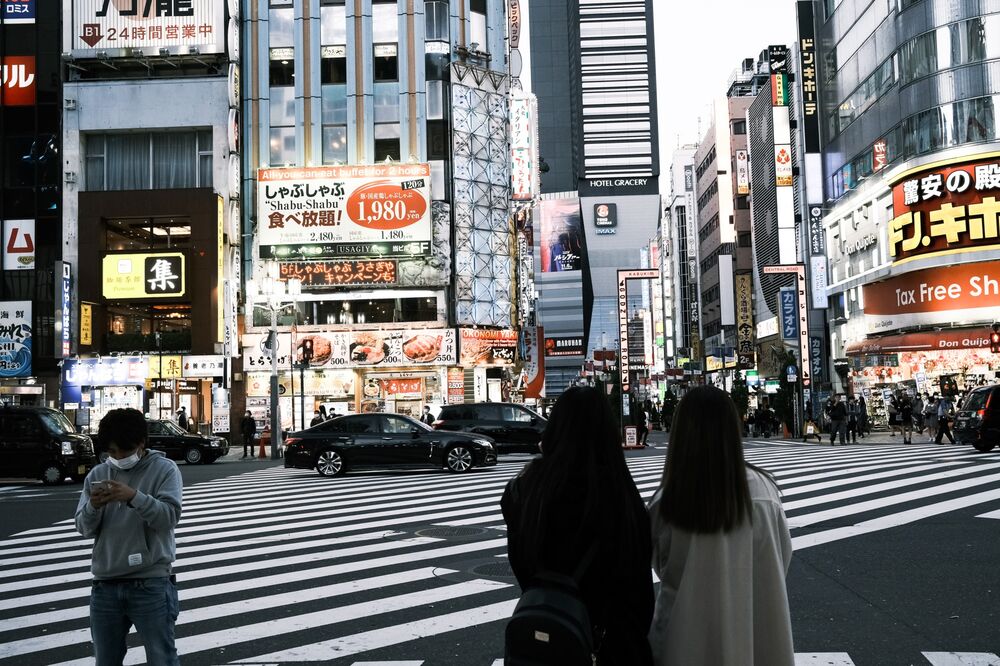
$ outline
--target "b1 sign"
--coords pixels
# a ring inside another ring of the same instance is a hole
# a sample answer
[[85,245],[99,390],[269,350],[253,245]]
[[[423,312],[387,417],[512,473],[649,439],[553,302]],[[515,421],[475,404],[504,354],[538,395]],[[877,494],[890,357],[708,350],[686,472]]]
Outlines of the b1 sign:
[[76,57],[95,57],[102,51],[111,57],[133,57],[126,49],[150,49],[145,55],[158,55],[161,48],[184,55],[189,53],[214,54],[225,52],[225,0],[92,0],[70,0],[72,7],[72,25],[71,52]]

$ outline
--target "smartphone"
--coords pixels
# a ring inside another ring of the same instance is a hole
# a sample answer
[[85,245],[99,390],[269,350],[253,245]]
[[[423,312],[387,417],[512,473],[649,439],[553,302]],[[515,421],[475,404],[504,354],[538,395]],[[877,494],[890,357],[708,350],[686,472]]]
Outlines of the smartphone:
[[104,481],[97,481],[92,484],[93,492],[97,492],[101,493],[106,492],[111,489],[110,488],[108,483]]

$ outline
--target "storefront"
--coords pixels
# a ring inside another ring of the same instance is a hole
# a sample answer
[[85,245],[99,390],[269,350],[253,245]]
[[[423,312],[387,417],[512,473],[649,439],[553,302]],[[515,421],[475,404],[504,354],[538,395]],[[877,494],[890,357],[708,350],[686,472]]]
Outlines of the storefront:
[[62,370],[61,407],[75,424],[87,432],[96,431],[97,425],[108,411],[118,408],[130,408],[144,411],[146,396],[146,384],[149,372],[149,361],[147,357],[122,356],[64,360]]

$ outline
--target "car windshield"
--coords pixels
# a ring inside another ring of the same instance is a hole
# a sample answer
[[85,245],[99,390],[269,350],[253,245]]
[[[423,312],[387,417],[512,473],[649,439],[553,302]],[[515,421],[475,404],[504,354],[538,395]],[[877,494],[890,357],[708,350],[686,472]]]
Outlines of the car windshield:
[[188,433],[182,429],[177,425],[170,421],[160,421],[160,423],[164,429],[167,434],[178,436],[176,435],[187,435]]
[[408,417],[404,417],[413,427],[417,427],[425,431],[433,431],[432,427],[414,418],[406,416]]
[[39,414],[43,422],[50,433],[57,435],[76,433],[75,429],[72,424],[64,414],[60,412],[41,411]]
[[985,408],[987,398],[990,393],[990,389],[986,389],[984,390],[974,391],[967,397],[962,409],[968,411],[974,411]]

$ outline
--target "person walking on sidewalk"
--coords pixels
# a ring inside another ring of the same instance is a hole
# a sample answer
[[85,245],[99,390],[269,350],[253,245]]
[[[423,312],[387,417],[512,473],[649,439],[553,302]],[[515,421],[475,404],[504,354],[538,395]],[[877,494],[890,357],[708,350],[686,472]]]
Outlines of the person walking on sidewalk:
[[863,394],[858,400],[859,414],[859,428],[861,437],[863,438],[870,433],[870,421],[867,408],[867,401]]
[[914,396],[912,409],[913,413],[914,427],[918,434],[922,434],[925,426],[924,421],[924,404],[919,392],[916,392],[915,396]]
[[254,437],[256,433],[256,423],[250,411],[248,409],[240,422],[240,426],[243,443],[243,458],[248,457],[248,451],[251,458],[253,455],[254,441]]
[[834,394],[831,399],[829,414],[831,421],[831,428],[830,432],[831,438],[831,446],[835,445],[835,440],[839,437],[841,446],[846,444],[846,440],[845,436],[848,413],[846,406],[838,394]]
[[935,443],[939,445],[943,443],[942,438],[946,435],[952,445],[956,443],[950,429],[950,425],[952,414],[954,407],[951,396],[943,395],[938,401],[937,415],[938,417],[938,429],[935,439]]
[[91,632],[97,666],[120,666],[126,656],[128,631],[134,625],[143,643],[148,663],[160,666],[179,665],[174,630],[179,611],[177,590],[172,568],[175,557],[175,529],[182,511],[182,479],[177,465],[160,452],[146,449],[147,424],[142,413],[134,409],[113,409],[100,422],[97,438],[98,450],[109,454],[106,462],[97,465],[87,474],[75,516],[76,529],[85,537],[94,539],[91,570],[93,577],[90,599]]
[[928,436],[928,441],[934,441],[937,431],[938,418],[937,414],[938,400],[936,395],[927,394],[924,406],[924,421]]
[[912,442],[913,420],[913,402],[907,393],[903,393],[900,398],[899,403],[899,417],[905,444],[909,444]]
[[736,407],[727,393],[710,385],[691,389],[680,402],[660,485],[649,505],[653,542],[652,564],[661,581],[649,637],[655,665],[662,666],[711,666],[722,665],[793,666],[795,659],[786,580],[793,549],[777,485],[769,473],[745,462]]
[[887,406],[888,422],[890,429],[890,436],[895,436],[897,428],[899,430],[899,415],[898,411],[899,405],[897,396],[894,393],[890,398],[889,402]]
[[847,411],[847,430],[848,436],[852,443],[857,443],[857,439],[860,421],[860,408],[856,396],[852,395],[849,399],[846,407]]

